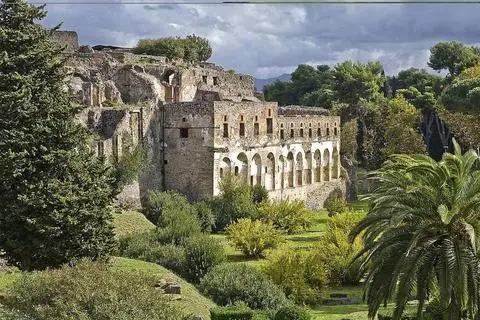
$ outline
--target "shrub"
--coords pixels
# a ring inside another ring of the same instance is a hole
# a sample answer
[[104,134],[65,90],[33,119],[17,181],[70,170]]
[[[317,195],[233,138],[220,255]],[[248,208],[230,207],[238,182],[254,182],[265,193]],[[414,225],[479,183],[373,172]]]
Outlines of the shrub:
[[256,204],[259,204],[268,201],[269,196],[268,192],[264,186],[258,184],[251,187],[252,198],[252,202]]
[[121,192],[124,187],[134,182],[145,167],[147,159],[147,155],[146,151],[141,144],[133,146],[133,138],[129,135],[124,135],[123,140],[122,154],[117,161],[117,159],[112,159],[113,167],[113,174],[115,178],[115,186],[118,192]]
[[154,285],[158,279],[141,273],[133,273],[115,270],[110,268],[105,264],[82,261],[75,267],[70,267],[38,273],[25,273],[2,301],[3,306],[10,310],[16,310],[26,319],[47,320],[53,319],[62,320],[80,319],[93,320],[103,319],[107,320],[158,319],[167,320],[180,319],[181,312],[169,305],[163,294],[155,289]]
[[293,248],[282,248],[275,251],[268,255],[264,270],[267,275],[271,278],[273,282],[280,286],[288,298],[293,300],[298,303],[315,304],[320,302],[321,296],[321,290],[328,284],[328,273],[325,264],[321,261],[316,261],[316,256],[309,251],[303,250],[297,250]]
[[229,225],[239,219],[249,217],[255,212],[256,208],[255,204],[252,201],[252,187],[240,181],[239,178],[230,174],[226,174],[220,182],[220,195],[213,198],[208,202],[212,210],[215,217],[215,231],[222,231]]
[[185,38],[176,37],[176,38],[171,37],[155,39],[144,39],[140,40],[134,49],[134,53],[141,54],[145,54],[163,56],[167,57],[169,59],[182,59],[193,62],[206,61],[211,57],[212,51],[211,47],[207,39],[194,35],[190,35]]
[[156,263],[174,271],[179,272],[183,270],[185,263],[185,251],[182,247],[172,244],[161,244],[157,242],[155,233],[152,232],[148,233],[131,235],[120,239],[119,251],[119,255],[125,257]]
[[348,205],[343,195],[343,193],[340,189],[336,188],[333,192],[331,192],[327,198],[324,203],[324,207],[325,207],[328,213],[329,217],[342,213],[346,211],[348,207]]
[[226,256],[223,245],[217,240],[204,235],[188,239],[185,248],[185,263],[184,268],[187,279],[196,283],[213,267],[225,261],[226,260]]
[[221,307],[214,308],[210,310],[211,320],[250,320],[254,318],[254,311],[244,304],[236,304],[231,306]]
[[230,305],[236,302],[243,302],[253,309],[276,310],[288,301],[281,289],[272,282],[264,273],[244,264],[221,264],[211,269],[200,282],[200,288],[203,293],[211,298],[218,304],[223,306]]
[[299,200],[292,201],[284,200],[276,200],[278,201],[265,202],[260,206],[255,216],[255,217],[264,221],[273,223],[276,228],[283,230],[290,234],[299,232],[306,229],[312,225],[313,217],[311,212],[305,208],[304,202]]
[[[404,311],[403,315],[400,318],[400,320],[417,320],[417,313],[413,311]],[[393,315],[392,311],[386,311],[382,312],[379,312],[378,315],[378,320],[391,320],[393,319]]]
[[308,311],[303,308],[297,307],[299,306],[289,305],[290,306],[285,306],[279,309],[275,315],[275,316],[274,320],[309,320],[312,318]]
[[357,237],[353,243],[349,243],[348,235],[354,227],[366,214],[361,211],[355,212],[346,212],[335,216],[330,219],[327,224],[327,230],[318,243],[316,253],[318,261],[323,261],[327,267],[329,275],[329,280],[330,284],[357,285],[361,276],[360,271],[361,261],[357,260],[352,264],[353,259],[363,248],[363,244],[361,237]]
[[202,201],[195,204],[195,207],[200,224],[201,230],[204,232],[211,232],[215,225],[215,217],[212,209],[207,201]]
[[258,220],[245,219],[241,219],[230,225],[226,230],[228,240],[234,244],[234,246],[248,256],[255,257],[259,257],[267,249],[275,248],[284,241],[284,237],[278,232],[272,224],[268,224]]
[[145,207],[145,214],[149,220],[160,228],[158,231],[158,241],[165,243],[172,243],[179,244],[187,238],[193,235],[197,235],[201,233],[200,223],[195,207],[189,203],[186,197],[178,193],[170,191],[165,192],[153,191],[149,191],[147,197]]

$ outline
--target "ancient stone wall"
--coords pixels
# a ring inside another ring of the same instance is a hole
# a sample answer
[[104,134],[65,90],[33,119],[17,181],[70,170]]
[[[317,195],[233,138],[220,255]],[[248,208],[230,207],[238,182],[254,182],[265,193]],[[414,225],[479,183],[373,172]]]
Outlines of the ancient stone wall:
[[77,33],[74,31],[58,31],[58,30],[53,32],[53,38],[57,43],[63,47],[65,47],[65,52],[69,52],[67,53],[73,52],[77,50],[79,46],[78,37]]
[[213,147],[213,102],[184,102],[182,103],[170,103],[166,104],[162,107],[165,112],[165,188],[177,190],[185,194],[192,200],[196,200],[213,194],[213,160],[214,156]]
[[194,101],[203,100],[201,92],[218,92],[221,100],[235,100],[240,101],[243,99],[249,99],[256,102],[258,99],[254,97],[254,80],[252,76],[240,74],[207,65],[204,67],[194,67],[183,70],[180,77],[180,101]]

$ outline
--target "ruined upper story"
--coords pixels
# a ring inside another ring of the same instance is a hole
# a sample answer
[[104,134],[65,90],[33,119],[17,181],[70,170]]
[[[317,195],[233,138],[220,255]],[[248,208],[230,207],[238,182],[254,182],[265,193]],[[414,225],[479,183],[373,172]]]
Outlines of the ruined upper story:
[[164,57],[134,54],[131,49],[111,46],[82,46],[78,44],[78,38],[75,32],[68,31],[54,32],[55,39],[61,44],[65,46],[65,53],[68,57],[67,66],[71,74],[69,86],[70,91],[80,104],[91,107],[111,107],[136,104],[144,101],[163,102],[228,101],[259,101],[255,96],[254,80],[252,76],[237,73],[209,63],[192,64],[181,60],[169,60]]

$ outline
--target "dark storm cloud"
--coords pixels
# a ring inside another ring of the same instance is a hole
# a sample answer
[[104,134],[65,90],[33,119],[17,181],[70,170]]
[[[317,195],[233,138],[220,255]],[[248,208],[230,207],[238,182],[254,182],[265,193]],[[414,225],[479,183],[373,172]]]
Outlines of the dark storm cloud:
[[219,5],[204,4],[188,5],[169,4],[165,5],[147,4],[75,5],[49,5],[49,15],[45,23],[51,27],[61,20],[65,21],[64,28],[77,30],[81,43],[134,46],[138,39],[168,36],[183,36],[194,33],[208,38],[214,50],[212,61],[226,67],[253,74],[258,77],[269,77],[292,71],[299,63],[320,64],[333,64],[347,59],[364,61],[379,60],[384,64],[387,73],[395,73],[402,69],[410,67],[426,67],[430,47],[438,41],[456,40],[471,44],[480,43],[480,5],[470,4],[379,4],[357,5],[348,4],[332,5]]

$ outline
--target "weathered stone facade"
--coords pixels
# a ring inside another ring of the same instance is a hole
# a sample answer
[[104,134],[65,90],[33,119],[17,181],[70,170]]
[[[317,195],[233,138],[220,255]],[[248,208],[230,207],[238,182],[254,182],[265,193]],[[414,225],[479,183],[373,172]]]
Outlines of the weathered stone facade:
[[72,72],[69,90],[86,109],[79,116],[79,120],[100,136],[96,152],[114,160],[121,157],[126,138],[130,144],[142,143],[148,154],[148,164],[137,182],[125,189],[120,198],[128,200],[139,200],[148,189],[172,189],[180,191],[193,200],[218,194],[220,178],[228,172],[240,176],[246,183],[264,185],[273,198],[304,199],[309,207],[318,208],[333,189],[337,187],[345,190],[345,183],[340,177],[340,118],[331,116],[323,109],[293,106],[287,107],[278,107],[277,103],[261,101],[255,96],[253,77],[236,73],[208,63],[190,65],[180,61],[169,61],[163,57],[135,55],[124,48],[118,49],[100,46],[70,55],[68,66]]

